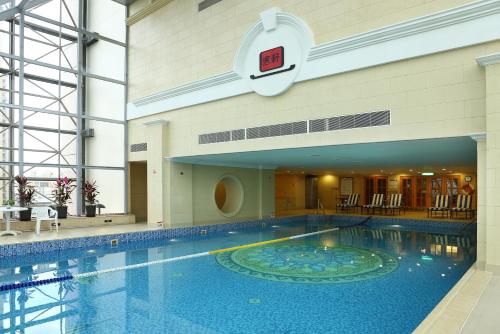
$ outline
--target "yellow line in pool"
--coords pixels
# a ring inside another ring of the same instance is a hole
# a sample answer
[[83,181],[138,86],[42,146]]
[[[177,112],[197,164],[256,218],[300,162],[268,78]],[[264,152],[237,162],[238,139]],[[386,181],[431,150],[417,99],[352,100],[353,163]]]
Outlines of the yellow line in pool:
[[81,273],[73,275],[73,279],[82,279],[97,276],[101,274],[146,267],[157,264],[162,264],[200,257],[233,251],[240,249],[260,246],[275,243],[302,238],[314,235],[326,233],[338,230],[338,228],[334,228],[330,229],[322,230],[316,232],[312,232],[293,236],[275,239],[254,243],[237,246],[198,253],[186,255],[170,258],[157,260],[141,263],[100,270],[91,272]]
[[277,243],[289,240],[291,240],[290,237],[284,237],[286,238],[282,238],[265,241],[254,243],[243,245],[232,247],[226,248],[210,251],[207,253],[214,255],[212,254],[217,254],[236,250],[245,248],[249,248],[268,244]]

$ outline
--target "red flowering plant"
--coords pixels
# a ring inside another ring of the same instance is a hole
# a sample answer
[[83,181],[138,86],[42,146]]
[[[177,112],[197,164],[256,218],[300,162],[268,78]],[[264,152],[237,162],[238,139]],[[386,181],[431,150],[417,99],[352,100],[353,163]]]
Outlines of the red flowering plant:
[[35,188],[28,180],[25,176],[19,176],[19,175],[15,177],[15,180],[17,184],[17,196],[19,204],[22,207],[31,207],[34,201],[35,195]]
[[75,188],[74,181],[73,179],[68,179],[66,176],[62,179],[57,178],[56,182],[55,187],[52,192],[53,197],[54,201],[58,207],[62,207],[71,202],[71,194]]
[[95,205],[96,201],[96,198],[99,193],[100,192],[96,189],[98,188],[95,181],[91,182],[87,180],[87,181],[84,182],[83,187],[83,192],[86,202],[88,202],[90,206],[91,205]]

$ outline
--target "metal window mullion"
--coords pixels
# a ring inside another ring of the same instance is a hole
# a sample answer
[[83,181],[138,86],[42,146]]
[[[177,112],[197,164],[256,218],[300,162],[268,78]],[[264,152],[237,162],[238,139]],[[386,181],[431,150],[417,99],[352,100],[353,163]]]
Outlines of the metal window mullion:
[[[70,25],[60,22],[32,13],[26,13],[26,15],[35,19],[55,25],[69,30],[74,31],[83,36],[84,35],[96,38],[106,42],[118,45],[126,48],[126,43],[121,42],[89,31],[84,28],[76,27],[76,28]],[[80,21],[79,24],[80,27]],[[78,7],[81,8],[83,7]]]
[[[9,75],[9,87],[12,91],[9,94],[9,104],[14,104],[15,98],[15,93],[13,92],[15,89],[15,78],[16,76],[12,74],[12,71],[15,71],[15,63],[14,59],[9,59],[9,69],[11,72]],[[9,54],[15,54],[15,36],[13,35],[15,31],[15,24],[11,21],[9,24],[9,29],[11,33],[9,40]],[[8,143],[9,147],[14,147],[14,131],[10,128],[8,136]],[[12,198],[14,194],[14,187],[12,182],[9,182],[8,198]],[[14,109],[9,107],[9,121],[11,124],[14,120]],[[9,164],[8,169],[9,171],[8,176],[12,179],[14,175],[14,166]],[[12,149],[9,153],[9,160],[10,162],[14,161],[15,155],[14,151]]]
[[83,72],[84,72],[83,65],[84,50],[83,35],[81,30],[84,20],[84,12],[85,8],[83,0],[78,0],[78,19],[77,36],[78,40],[77,49],[77,120],[76,155],[76,193],[77,191],[76,200],[76,213],[78,216],[82,214],[83,199],[81,194],[82,190],[83,168],[82,170],[83,162],[83,144],[82,129],[83,101],[84,98],[83,93],[83,79],[84,81]]
[[22,176],[24,175],[24,19],[25,19],[23,10],[20,14],[19,25],[19,77],[18,75],[19,83],[19,107],[18,114],[19,112],[18,137],[18,149],[19,147],[18,156],[18,166],[19,170],[18,174]]
[[[128,213],[129,207],[129,179],[128,172],[129,174],[128,161],[128,135],[127,114],[128,86],[128,55],[129,33],[129,26],[125,25],[126,29],[125,34],[125,43],[124,76],[125,85],[124,86],[124,119],[123,117],[124,125],[124,213]],[[127,5],[125,8],[125,17],[128,17],[129,10]]]

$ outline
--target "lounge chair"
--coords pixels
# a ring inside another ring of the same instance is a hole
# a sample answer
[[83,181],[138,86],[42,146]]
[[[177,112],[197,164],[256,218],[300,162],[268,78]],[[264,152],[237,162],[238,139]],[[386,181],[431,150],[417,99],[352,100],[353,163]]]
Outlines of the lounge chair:
[[349,209],[353,208],[354,209],[356,210],[359,206],[359,194],[355,193],[351,193],[345,203],[338,204],[336,208],[338,213],[338,209],[340,208],[342,210],[347,210],[347,213],[349,213]]
[[472,196],[470,195],[458,195],[457,199],[457,203],[455,207],[454,207],[449,210],[451,219],[453,217],[453,213],[455,213],[456,217],[458,218],[458,214],[461,213],[465,213],[465,219],[469,218],[469,212],[470,214],[470,218],[472,218],[474,214],[474,209],[473,211],[471,207],[472,205]]
[[[436,198],[434,207],[430,207],[427,211],[427,215],[428,217],[432,217],[434,213],[439,212],[444,213],[445,211],[448,217],[449,207],[449,196],[447,195],[437,195]],[[443,214],[441,215],[443,218]]]
[[[36,234],[39,235],[40,233],[41,222],[45,220],[53,221],[55,222],[56,232],[58,232],[58,215],[57,211],[49,207],[33,207],[32,210],[32,216],[37,219],[36,220]],[[52,230],[52,222],[51,221],[49,225],[51,232]]]
[[367,205],[365,205],[364,204],[363,209],[366,209],[369,214],[370,210],[371,208],[374,215],[376,208],[382,209],[384,201],[384,194],[374,194],[372,198],[372,203]]
[[402,194],[391,194],[389,202],[387,205],[383,206],[384,212],[386,213],[390,210],[394,215],[397,209],[399,216],[401,213],[401,209],[405,209],[402,205]]

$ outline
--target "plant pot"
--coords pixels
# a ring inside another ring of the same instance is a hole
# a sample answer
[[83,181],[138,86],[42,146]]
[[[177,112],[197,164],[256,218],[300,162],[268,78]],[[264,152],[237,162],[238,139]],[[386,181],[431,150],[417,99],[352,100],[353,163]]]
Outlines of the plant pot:
[[19,220],[22,221],[29,221],[31,220],[32,208],[27,208],[27,210],[19,211]]
[[56,210],[58,214],[58,218],[60,219],[64,219],[67,218],[67,206],[58,206],[57,205]]
[[96,215],[96,205],[87,205],[86,208],[86,217],[95,217]]

